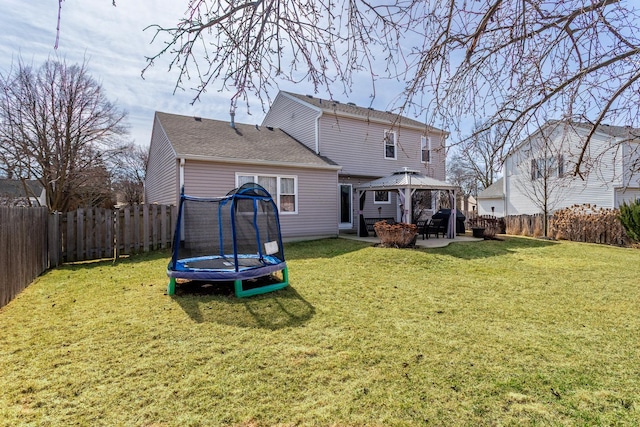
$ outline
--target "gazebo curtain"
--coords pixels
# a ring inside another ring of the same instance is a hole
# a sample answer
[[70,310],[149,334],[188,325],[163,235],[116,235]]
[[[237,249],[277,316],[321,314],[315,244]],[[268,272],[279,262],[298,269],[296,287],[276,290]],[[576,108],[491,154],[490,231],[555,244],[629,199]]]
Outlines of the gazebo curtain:
[[449,196],[450,208],[451,208],[448,222],[447,233],[447,237],[450,239],[454,239],[456,235],[457,217],[456,209],[455,204],[455,196],[454,191],[449,191]]
[[365,205],[366,195],[366,191],[361,191],[359,199],[359,237],[368,237],[369,235],[364,218],[363,210]]

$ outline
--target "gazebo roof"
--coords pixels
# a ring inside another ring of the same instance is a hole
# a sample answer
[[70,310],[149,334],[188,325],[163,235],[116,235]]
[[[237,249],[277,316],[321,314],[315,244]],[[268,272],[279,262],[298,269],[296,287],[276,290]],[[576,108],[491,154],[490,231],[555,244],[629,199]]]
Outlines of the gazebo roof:
[[405,167],[402,170],[394,172],[392,175],[361,184],[355,188],[361,191],[388,191],[407,188],[429,190],[456,190],[458,186],[426,176],[417,171]]

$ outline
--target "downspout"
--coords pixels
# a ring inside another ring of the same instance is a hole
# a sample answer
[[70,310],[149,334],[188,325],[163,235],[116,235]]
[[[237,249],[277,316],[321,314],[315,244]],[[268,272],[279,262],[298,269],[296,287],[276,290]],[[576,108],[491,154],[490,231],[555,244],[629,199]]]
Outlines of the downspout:
[[503,189],[502,187],[503,195],[503,216],[506,218],[508,215],[508,197],[507,192],[508,182],[510,178],[511,159],[507,158],[504,169],[505,172],[503,178]]
[[184,187],[184,173],[185,159],[183,158],[180,159],[179,179],[179,188],[181,192]]
[[315,150],[316,154],[320,155],[320,150],[319,146],[320,142],[319,140],[320,136],[319,131],[319,121],[323,113],[321,109],[319,113],[316,117],[315,120],[315,136],[314,134],[315,140]]

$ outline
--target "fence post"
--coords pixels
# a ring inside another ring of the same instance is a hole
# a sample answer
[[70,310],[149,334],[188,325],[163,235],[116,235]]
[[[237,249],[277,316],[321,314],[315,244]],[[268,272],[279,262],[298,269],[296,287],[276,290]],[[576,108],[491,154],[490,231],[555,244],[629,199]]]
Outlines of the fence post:
[[113,225],[113,254],[114,262],[118,261],[120,254],[120,215],[122,211],[121,209],[113,209],[111,221]]

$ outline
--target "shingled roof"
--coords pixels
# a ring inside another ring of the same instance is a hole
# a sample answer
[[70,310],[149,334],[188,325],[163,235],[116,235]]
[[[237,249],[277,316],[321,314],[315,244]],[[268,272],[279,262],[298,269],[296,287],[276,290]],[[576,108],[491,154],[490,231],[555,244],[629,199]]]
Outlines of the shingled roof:
[[38,180],[26,180],[25,182],[29,189],[30,194],[25,194],[25,189],[21,180],[9,179],[0,179],[0,196],[17,198],[28,197],[39,197],[42,192],[43,187]]
[[504,178],[501,177],[488,187],[478,194],[478,199],[504,199],[505,195],[504,196],[503,182]]
[[237,123],[232,127],[230,122],[158,112],[156,116],[165,132],[176,153],[177,157],[182,158],[225,161],[236,161],[242,163],[262,163],[292,165],[320,168],[339,169],[340,167],[330,160],[318,155],[280,129]]
[[389,124],[408,126],[425,130],[447,134],[447,132],[428,125],[423,122],[408,118],[393,112],[387,111],[382,111],[369,107],[363,107],[351,102],[344,103],[337,100],[329,100],[307,95],[298,94],[290,92],[281,91],[286,94],[308,104],[321,109],[326,113],[347,116],[364,118],[372,121],[376,121]]
[[[640,138],[640,129],[629,126],[617,126],[605,124],[602,124],[597,127],[597,131],[608,135],[614,137],[618,138],[631,140]],[[592,128],[592,124],[586,123],[573,123],[574,126],[583,128],[590,131]]]

